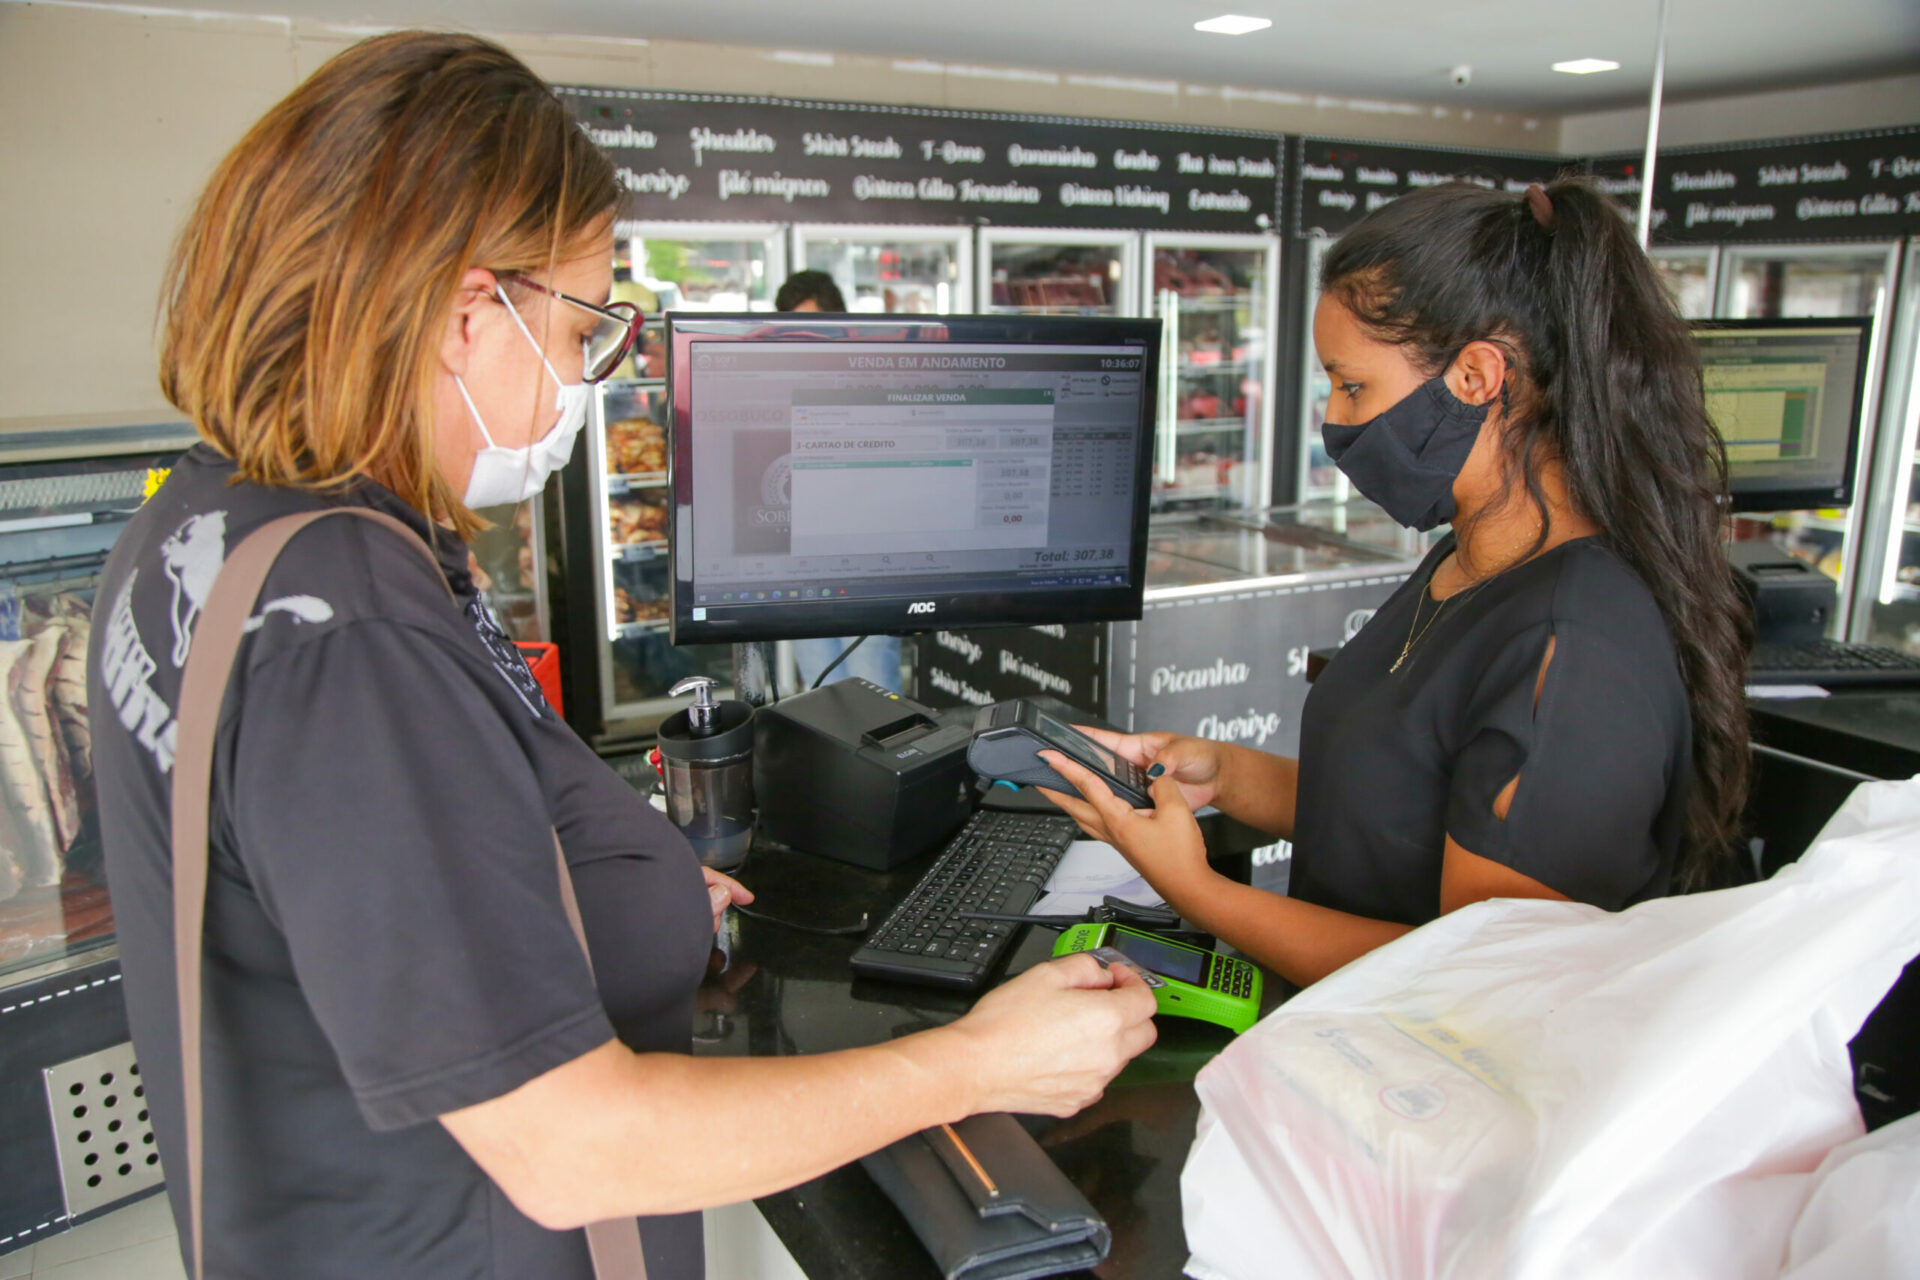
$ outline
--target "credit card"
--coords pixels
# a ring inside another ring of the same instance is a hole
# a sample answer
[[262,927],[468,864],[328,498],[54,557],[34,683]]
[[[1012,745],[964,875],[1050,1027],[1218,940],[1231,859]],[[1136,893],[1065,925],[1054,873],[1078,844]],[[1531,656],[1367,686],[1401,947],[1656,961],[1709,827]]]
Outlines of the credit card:
[[1090,955],[1106,969],[1116,964],[1131,970],[1139,976],[1149,988],[1160,988],[1167,985],[1162,977],[1143,967],[1137,962],[1112,946],[1102,946],[1085,953]]

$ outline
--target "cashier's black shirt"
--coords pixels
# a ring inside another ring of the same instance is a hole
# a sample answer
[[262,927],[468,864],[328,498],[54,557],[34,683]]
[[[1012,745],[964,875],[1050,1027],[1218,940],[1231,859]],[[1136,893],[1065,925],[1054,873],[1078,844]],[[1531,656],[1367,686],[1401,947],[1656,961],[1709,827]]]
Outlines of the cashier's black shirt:
[[[637,1050],[689,1052],[693,997],[710,947],[711,916],[697,863],[685,842],[558,719],[475,593],[464,544],[442,532],[435,547],[457,606],[399,534],[358,519],[333,519],[301,532],[267,578],[224,705],[215,758],[205,960],[206,1274],[210,1277],[561,1278],[592,1275],[582,1232],[547,1232],[515,1209],[434,1118],[502,1095],[618,1035]],[[169,825],[175,698],[201,603],[227,552],[264,521],[330,501],[290,490],[232,483],[232,465],[203,445],[190,451],[118,539],[99,586],[88,672],[109,886],[116,913],[129,1016],[182,1242],[189,1240],[172,945]],[[696,1214],[642,1220],[651,1275],[666,1280],[702,1274],[700,1219]],[[562,913],[550,830],[558,829],[581,904],[599,990]],[[430,526],[388,490],[368,484],[341,500],[394,513],[431,542]]]
[[[1449,535],[1323,671],[1307,698],[1302,725],[1294,859],[1288,892],[1304,900],[1369,917],[1417,925],[1437,918],[1445,837],[1576,900],[1613,910],[1668,893],[1683,829],[1691,771],[1691,719],[1672,639],[1649,589],[1602,536],[1575,539],[1447,601],[1436,621],[1428,580],[1455,544]],[[1517,775],[1519,784],[1504,822],[1493,815],[1495,797]],[[1549,636],[1555,651],[1535,706],[1535,693]],[[1417,637],[1398,671],[1391,670],[1411,634]]]

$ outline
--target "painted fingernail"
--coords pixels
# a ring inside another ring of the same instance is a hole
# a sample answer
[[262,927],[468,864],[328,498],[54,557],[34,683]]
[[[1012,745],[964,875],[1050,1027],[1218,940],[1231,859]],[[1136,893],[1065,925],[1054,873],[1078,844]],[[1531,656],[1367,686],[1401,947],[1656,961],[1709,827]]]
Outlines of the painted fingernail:
[[1166,768],[1163,763],[1155,763],[1148,768],[1146,776],[1150,779],[1156,779],[1165,774]]

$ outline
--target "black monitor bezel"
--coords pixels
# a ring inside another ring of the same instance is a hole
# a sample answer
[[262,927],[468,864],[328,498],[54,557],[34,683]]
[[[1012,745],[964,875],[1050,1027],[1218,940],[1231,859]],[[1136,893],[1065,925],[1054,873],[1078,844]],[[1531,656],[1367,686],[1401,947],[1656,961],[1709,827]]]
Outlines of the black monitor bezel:
[[[1122,317],[993,315],[917,316],[831,313],[666,313],[666,384],[668,389],[670,525],[670,641],[675,644],[744,642],[871,634],[910,634],[947,629],[1133,621],[1142,618],[1162,324],[1156,320]],[[836,601],[829,612],[816,602],[755,603],[750,617],[694,620],[691,566],[680,554],[680,533],[691,528],[690,353],[694,341],[907,341],[949,345],[995,343],[1141,347],[1143,386],[1137,432],[1134,499],[1126,585],[1047,592],[914,594],[911,598]],[[932,608],[908,614],[908,603]],[[944,330],[944,337],[928,337],[927,330]]]
[[1870,315],[1839,317],[1770,317],[1766,318],[1695,320],[1689,322],[1690,331],[1696,338],[1703,333],[1763,333],[1770,330],[1824,329],[1854,329],[1859,337],[1855,387],[1851,405],[1846,453],[1840,486],[1744,488],[1729,472],[1729,511],[1739,513],[1769,513],[1850,506],[1853,501],[1868,385],[1873,319]]

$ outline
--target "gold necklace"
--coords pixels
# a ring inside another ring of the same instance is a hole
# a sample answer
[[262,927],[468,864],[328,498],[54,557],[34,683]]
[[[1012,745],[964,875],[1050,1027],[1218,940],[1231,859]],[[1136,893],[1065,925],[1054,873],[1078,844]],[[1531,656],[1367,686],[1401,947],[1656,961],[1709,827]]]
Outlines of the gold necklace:
[[1415,645],[1437,621],[1446,604],[1457,598],[1465,597],[1476,591],[1490,579],[1483,579],[1439,602],[1434,613],[1424,626],[1419,626],[1420,608],[1430,592],[1433,579],[1439,569],[1437,564],[1416,599],[1416,605],[1408,637],[1399,655],[1390,668],[1390,674],[1398,671]]

